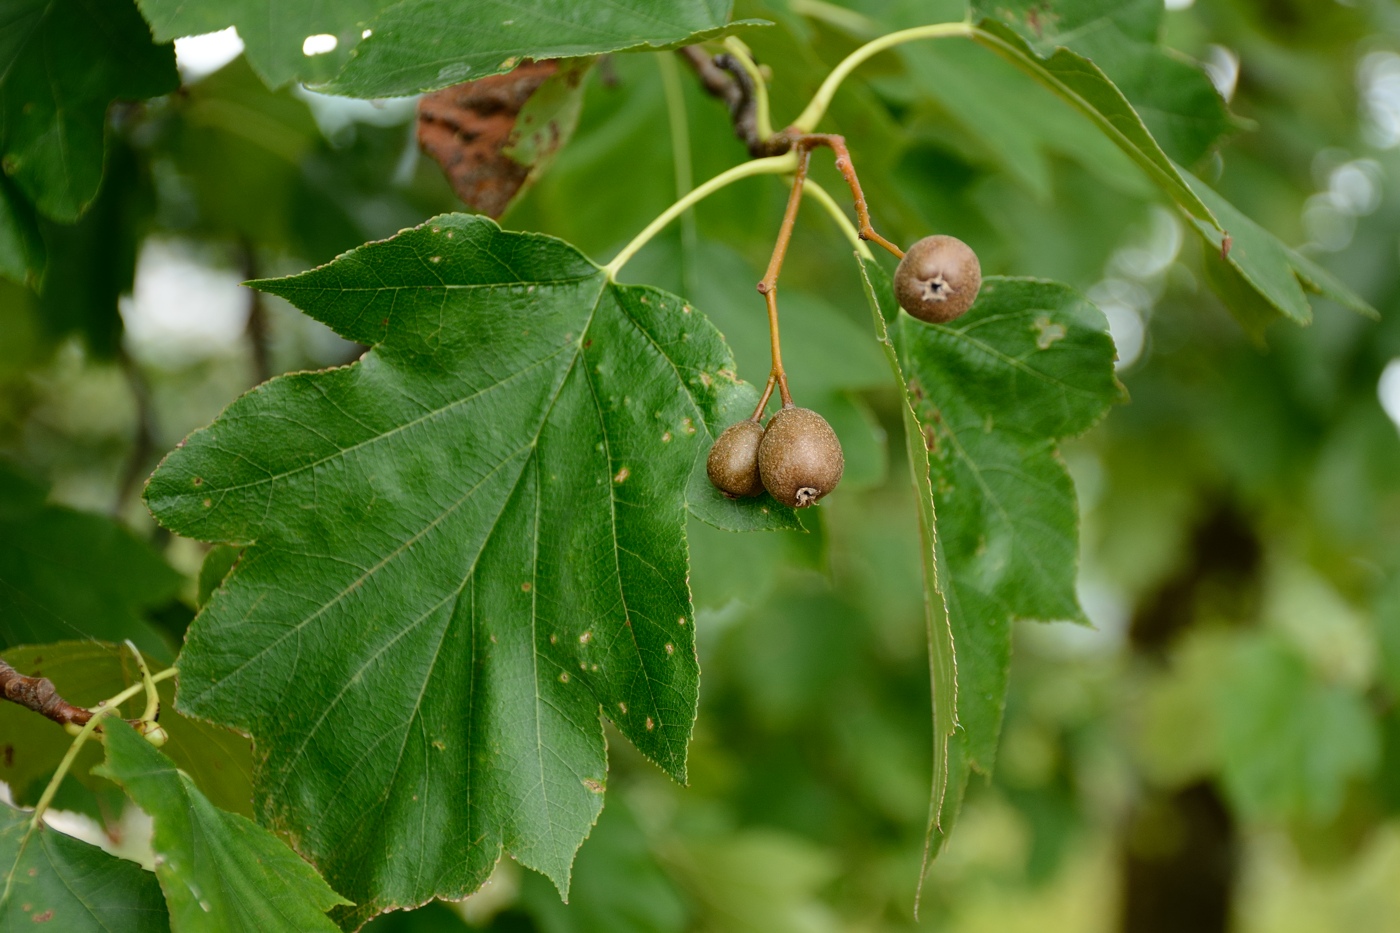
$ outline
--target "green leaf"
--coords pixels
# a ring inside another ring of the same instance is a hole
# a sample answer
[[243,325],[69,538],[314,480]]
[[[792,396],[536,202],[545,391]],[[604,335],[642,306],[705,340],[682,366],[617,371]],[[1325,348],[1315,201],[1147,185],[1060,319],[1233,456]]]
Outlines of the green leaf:
[[1325,296],[1366,317],[1379,318],[1378,312],[1317,264],[1289,248],[1194,176],[1183,173],[1197,194],[1208,205],[1230,239],[1229,250],[1222,250],[1223,236],[1214,226],[1195,219],[1192,223],[1210,248],[1204,257],[1208,280],[1248,332],[1258,338],[1268,324],[1282,315],[1304,326],[1312,321],[1312,312],[1304,289]]
[[45,252],[33,207],[11,181],[0,175],[0,276],[36,288],[42,278],[45,264]]
[[[220,808],[251,815],[251,743],[244,737],[202,721],[186,718],[174,709],[174,682],[164,681],[157,686],[161,701],[160,722],[170,736],[166,751],[181,769],[192,775],[205,792]],[[73,704],[90,707],[141,680],[139,670],[130,652],[120,646],[93,641],[71,641],[6,650],[3,658],[21,674],[51,679],[60,695]],[[0,704],[0,778],[10,786],[16,801],[24,805],[36,802],[45,782],[59,764],[72,739],[60,726],[15,704]],[[88,743],[81,751],[71,774],[93,791],[107,784],[89,779],[88,772],[101,758],[99,743]],[[142,694],[127,702],[123,712],[128,719],[140,716],[146,699]],[[155,672],[164,666],[150,662]]]
[[146,161],[123,139],[110,146],[104,185],[83,217],[73,224],[40,222],[48,252],[47,269],[37,303],[44,330],[56,340],[77,332],[83,337],[88,350],[98,357],[110,360],[119,351],[123,327],[118,300],[132,291],[139,246],[147,232],[157,199]]
[[113,100],[140,100],[173,91],[179,84],[172,45],[153,45],[149,30],[131,0],[14,0],[0,16],[0,162],[0,166],[44,215],[63,222],[76,221],[96,195],[102,179],[106,112]]
[[208,800],[187,774],[122,720],[109,720],[105,723],[107,758],[99,772],[122,785],[134,801],[153,818],[157,877],[164,892],[176,933],[267,933],[338,930],[324,913],[334,906],[350,904],[328,887],[315,870],[274,835],[242,816],[220,810]]
[[1210,210],[1191,188],[1181,172],[1162,149],[1130,102],[1095,63],[1066,48],[1057,48],[1047,57],[1032,49],[1020,35],[996,20],[986,19],[979,23],[973,33],[974,40],[1007,59],[1087,116],[1193,219],[1215,223]]
[[119,642],[127,638],[159,657],[169,657],[169,649],[141,612],[165,603],[178,591],[183,579],[148,545],[109,517],[43,504],[44,489],[0,462],[0,647],[45,643],[83,637]]
[[[313,81],[328,79],[343,65],[351,48],[359,41],[363,25],[394,0],[337,0],[331,4],[306,0],[137,0],[158,41],[208,33],[234,25],[245,45],[247,60],[268,86],[276,88],[294,80]],[[309,56],[303,52],[303,41],[311,35],[335,35],[338,45],[333,53]]]
[[1013,29],[1042,56],[1052,56],[1056,47],[1064,46],[1092,61],[1124,93],[1162,148],[1178,163],[1193,164],[1203,157],[1219,139],[1237,127],[1222,98],[1200,66],[1159,44],[1164,8],[1158,0],[1006,0],[972,0],[974,16],[992,16]]
[[960,701],[957,715],[968,743],[970,763],[988,773],[994,764],[1010,649],[1010,623],[1016,619],[1085,621],[1075,593],[1078,546],[1078,512],[1072,482],[1056,452],[1058,441],[1081,434],[1100,419],[1123,392],[1113,372],[1114,348],[1101,312],[1066,286],[1039,280],[990,278],[984,282],[974,309],[948,325],[929,325],[902,314],[897,331],[902,363],[928,448],[940,521],[941,575],[959,654]]
[[683,781],[698,679],[684,545],[685,509],[730,527],[793,526],[791,514],[767,500],[727,501],[702,479],[711,438],[757,398],[735,378],[729,352],[709,321],[683,301],[654,289],[619,285],[567,243],[539,235],[505,232],[484,217],[445,215],[302,275],[259,283],[351,339],[376,346],[353,367],[278,378],[246,395],[169,456],[147,487],[147,502],[161,523],[182,534],[250,546],[192,625],[181,661],[181,709],[253,733],[260,755],[255,789],[262,820],[288,830],[334,885],[356,901],[355,919],[434,896],[463,897],[483,882],[504,847],[566,888],[570,863],[600,809],[607,768],[599,706],[646,755]]
[[20,853],[19,849],[34,814],[0,803],[0,863],[14,871],[7,899],[0,906],[0,928],[9,931],[38,929],[77,933],[163,933],[171,928],[156,877],[136,863],[112,856],[97,847],[40,825]]
[[891,322],[898,322],[899,311],[888,275],[874,261],[860,258],[862,279],[872,312],[876,334],[903,399],[900,409],[904,429],[906,454],[915,494],[920,534],[920,557],[924,588],[924,610],[932,685],[933,749],[932,791],[920,880],[920,891],[929,861],[946,835],[961,798],[958,794],[951,814],[945,808],[950,781],[949,752],[958,724],[959,675],[955,634],[944,589],[940,581],[939,543],[936,516],[936,497],[924,430],[916,415],[915,396],[905,376],[906,371],[888,329]]
[[509,71],[523,58],[537,59],[567,58],[630,50],[672,48],[717,37],[739,23],[727,25],[731,0],[480,0],[470,5],[444,5],[433,0],[404,0],[387,8],[370,25],[371,35],[354,49],[343,71],[324,90],[365,99],[426,92],[488,75]]
[[[1220,249],[1227,234],[1233,239],[1227,260],[1234,274],[1215,269],[1206,273],[1243,325],[1257,335],[1276,312],[1305,324],[1312,318],[1303,286],[1368,316],[1376,316],[1368,304],[1315,264],[1292,251],[1171,160],[1154,139],[1146,124],[1124,95],[1095,63],[1061,46],[1045,57],[1030,46],[1020,34],[996,20],[983,19],[973,32],[974,40],[998,53],[1085,114],[1148,174],[1188,217],[1205,241]],[[1087,24],[1100,26],[1109,21],[1100,16],[1088,18]],[[1147,84],[1163,83],[1161,78],[1149,78]]]
[[[933,326],[900,314],[895,332],[928,459],[938,517],[938,574],[957,651],[959,757],[965,764],[989,775],[994,765],[1007,685],[1012,621],[1022,620],[1087,622],[1077,600],[1078,510],[1072,481],[1057,453],[1058,441],[1086,432],[1123,394],[1112,369],[1115,353],[1103,314],[1068,287],[1043,280],[988,278],[970,312],[948,324]],[[966,777],[954,775],[954,787]]]
[[1322,824],[1334,819],[1341,807],[1348,782],[1369,774],[1379,762],[1380,731],[1363,695],[1343,685],[1326,683],[1309,671],[1305,660],[1279,638],[1267,636],[1242,638],[1235,647],[1228,670],[1214,697],[1220,727],[1223,783],[1232,803],[1249,819],[1299,818]]

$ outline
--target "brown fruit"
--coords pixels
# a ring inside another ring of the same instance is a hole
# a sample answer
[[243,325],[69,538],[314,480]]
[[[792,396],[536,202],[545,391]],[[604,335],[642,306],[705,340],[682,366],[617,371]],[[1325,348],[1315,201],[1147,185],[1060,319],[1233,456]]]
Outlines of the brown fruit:
[[707,458],[707,472],[711,483],[725,495],[732,498],[760,496],[764,490],[758,467],[758,450],[765,433],[763,427],[756,422],[745,420],[732,425],[724,430],[711,448]]
[[894,277],[894,290],[898,303],[912,316],[929,323],[945,323],[959,317],[971,307],[977,295],[981,282],[980,263],[974,251],[959,239],[944,234],[922,238],[911,246],[899,264]]
[[758,463],[763,485],[776,500],[791,507],[802,508],[812,505],[834,489],[843,474],[844,456],[837,436],[825,419],[812,410],[794,407],[781,409],[769,421],[758,450]]

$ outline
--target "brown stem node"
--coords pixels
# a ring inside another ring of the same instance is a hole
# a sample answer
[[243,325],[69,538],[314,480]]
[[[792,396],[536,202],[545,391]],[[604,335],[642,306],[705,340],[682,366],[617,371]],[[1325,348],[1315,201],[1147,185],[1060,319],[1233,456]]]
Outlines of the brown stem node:
[[59,696],[52,682],[46,678],[21,675],[9,664],[0,659],[0,693],[8,700],[42,715],[58,724],[84,726],[92,717],[92,711],[71,704]]

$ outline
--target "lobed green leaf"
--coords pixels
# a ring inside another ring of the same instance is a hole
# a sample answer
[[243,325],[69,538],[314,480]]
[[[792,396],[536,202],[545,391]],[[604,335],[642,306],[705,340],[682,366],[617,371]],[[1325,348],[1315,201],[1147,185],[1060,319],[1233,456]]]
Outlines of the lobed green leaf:
[[505,232],[484,217],[445,215],[299,276],[256,283],[373,350],[351,367],[277,378],[244,396],[167,458],[148,485],[147,502],[161,523],[182,534],[249,546],[193,623],[181,661],[180,709],[251,732],[257,742],[255,789],[260,819],[287,832],[357,906],[340,918],[353,924],[389,907],[467,895],[484,881],[503,848],[567,889],[570,863],[600,808],[607,768],[599,707],[645,754],[683,782],[698,679],[684,540],[685,510],[730,528],[794,527],[795,517],[769,500],[729,501],[704,482],[704,458],[713,436],[754,402],[718,332],[684,301],[654,289],[619,285],[570,245],[546,236]]
[[924,533],[930,658],[933,675],[935,759],[926,859],[938,850],[955,820],[971,766],[989,774],[993,766],[1006,693],[1012,622],[1019,619],[1086,621],[1076,598],[1078,512],[1071,480],[1056,452],[1058,441],[1089,429],[1123,393],[1113,373],[1114,348],[1102,313],[1066,286],[1040,280],[988,278],[970,312],[948,325],[925,324],[898,312],[885,275],[869,261],[862,264],[880,335],[891,327],[895,370],[912,406],[905,423],[911,466],[919,491],[921,527]]
[[1101,312],[1066,286],[1038,280],[991,278],[984,282],[974,309],[948,325],[929,325],[901,315],[898,336],[902,362],[927,446],[940,521],[940,574],[958,653],[960,734],[969,764],[989,774],[994,764],[1007,681],[1012,622],[1020,619],[1087,623],[1077,601],[1078,510],[1071,478],[1057,455],[1057,442],[1088,430],[1123,393],[1113,373],[1114,348]]

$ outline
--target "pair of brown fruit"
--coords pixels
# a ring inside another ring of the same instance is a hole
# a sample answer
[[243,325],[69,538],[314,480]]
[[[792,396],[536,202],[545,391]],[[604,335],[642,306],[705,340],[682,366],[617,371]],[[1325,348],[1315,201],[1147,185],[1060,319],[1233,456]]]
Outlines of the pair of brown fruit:
[[[712,484],[730,498],[759,496],[766,490],[779,502],[793,508],[809,507],[835,488],[844,471],[844,457],[838,438],[824,418],[812,410],[787,405],[770,418],[766,427],[753,418],[730,426],[718,438],[708,454],[707,471]],[[909,248],[898,266],[893,282],[896,300],[910,315],[929,323],[947,323],[970,309],[981,285],[980,263],[975,253],[963,242],[951,236],[937,235],[922,239]]]

